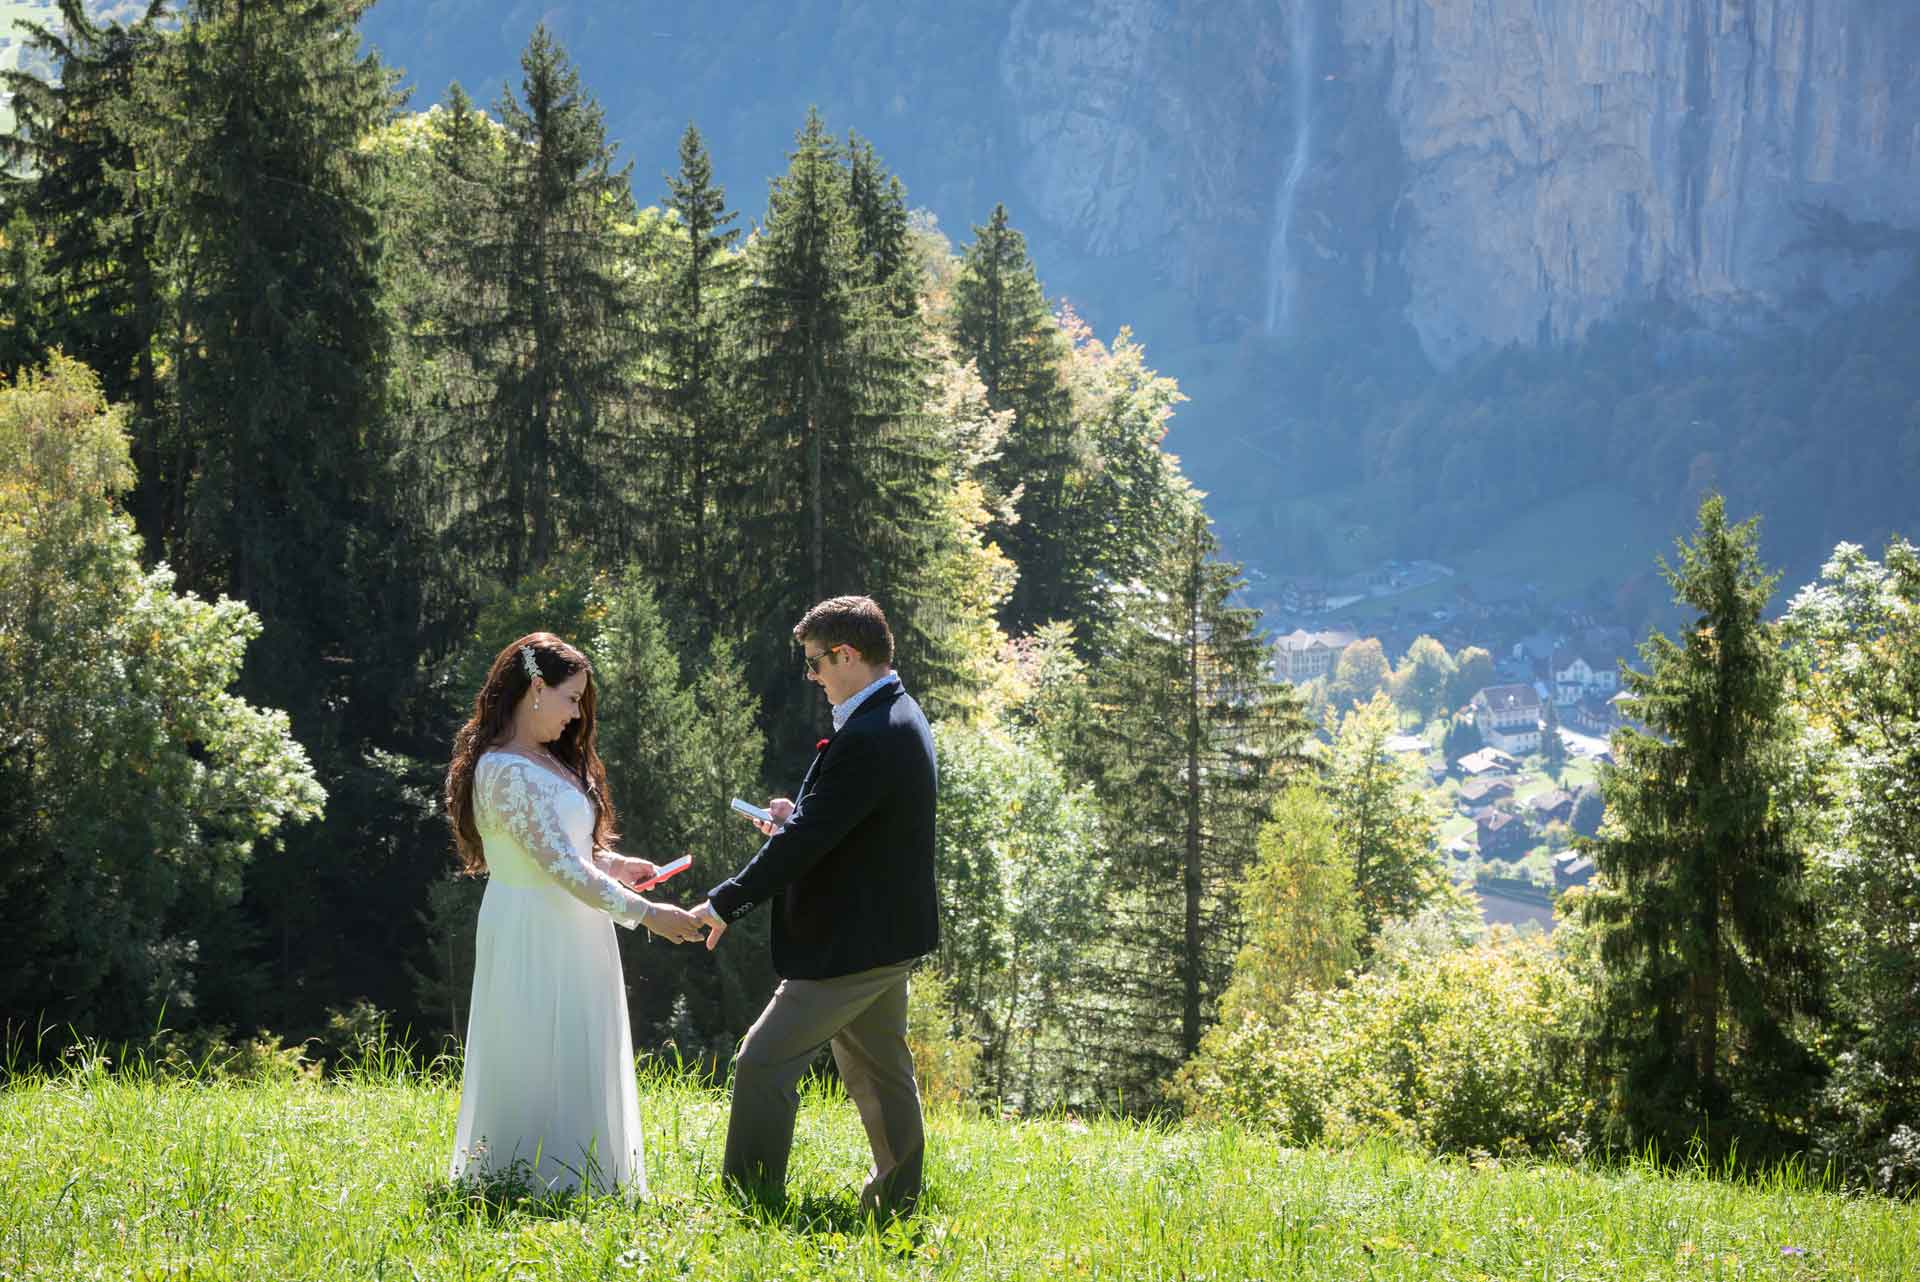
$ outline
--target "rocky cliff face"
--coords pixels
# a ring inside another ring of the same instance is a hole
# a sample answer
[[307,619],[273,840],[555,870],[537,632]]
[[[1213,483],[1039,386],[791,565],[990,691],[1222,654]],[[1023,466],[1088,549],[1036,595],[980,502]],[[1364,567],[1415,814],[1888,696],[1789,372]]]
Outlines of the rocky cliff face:
[[1483,344],[1570,338],[1626,302],[1669,300],[1729,322],[1811,309],[1891,281],[1912,257],[1920,228],[1920,7],[1909,0],[1178,0],[1096,0],[1090,8],[1019,0],[1000,52],[1028,206],[1069,247],[1101,257],[1147,252],[1190,289],[1215,330],[1287,330],[1387,307],[1410,323],[1431,357],[1444,364]]

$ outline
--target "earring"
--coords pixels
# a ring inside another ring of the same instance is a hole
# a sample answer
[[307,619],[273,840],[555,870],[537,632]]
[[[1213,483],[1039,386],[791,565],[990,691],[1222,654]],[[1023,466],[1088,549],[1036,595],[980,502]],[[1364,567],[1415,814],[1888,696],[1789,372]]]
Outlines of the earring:
[[533,701],[533,705],[534,710],[538,710],[540,706],[539,697],[536,695]]

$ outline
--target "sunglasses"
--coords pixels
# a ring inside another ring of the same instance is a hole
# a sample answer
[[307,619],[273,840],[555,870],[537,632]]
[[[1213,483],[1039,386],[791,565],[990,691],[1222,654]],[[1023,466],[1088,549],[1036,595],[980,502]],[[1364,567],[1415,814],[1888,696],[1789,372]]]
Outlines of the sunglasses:
[[809,674],[817,675],[822,661],[828,659],[838,647],[834,646],[822,651],[817,654],[810,655],[803,652],[802,656],[804,665]]

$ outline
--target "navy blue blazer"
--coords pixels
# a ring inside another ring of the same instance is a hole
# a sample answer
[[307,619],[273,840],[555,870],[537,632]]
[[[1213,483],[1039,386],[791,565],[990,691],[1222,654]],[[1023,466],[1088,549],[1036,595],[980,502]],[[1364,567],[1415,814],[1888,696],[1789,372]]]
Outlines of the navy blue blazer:
[[828,979],[913,959],[933,952],[938,947],[938,909],[935,870],[936,759],[929,723],[897,677],[868,696],[810,764],[789,820],[740,871],[707,892],[714,910],[729,924],[766,902],[773,904],[772,961],[778,975],[792,979]]

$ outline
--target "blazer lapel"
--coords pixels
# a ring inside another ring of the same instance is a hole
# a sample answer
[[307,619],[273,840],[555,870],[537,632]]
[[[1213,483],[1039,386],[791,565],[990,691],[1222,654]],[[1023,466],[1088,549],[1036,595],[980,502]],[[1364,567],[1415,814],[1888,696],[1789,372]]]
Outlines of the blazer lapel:
[[[875,710],[889,707],[904,691],[904,685],[896,673],[890,683],[876,690],[857,707],[847,722],[848,727],[855,721],[868,715]],[[797,800],[803,802],[821,765],[830,751],[834,740],[847,729],[846,725],[825,740],[825,746],[819,749],[804,775]]]

